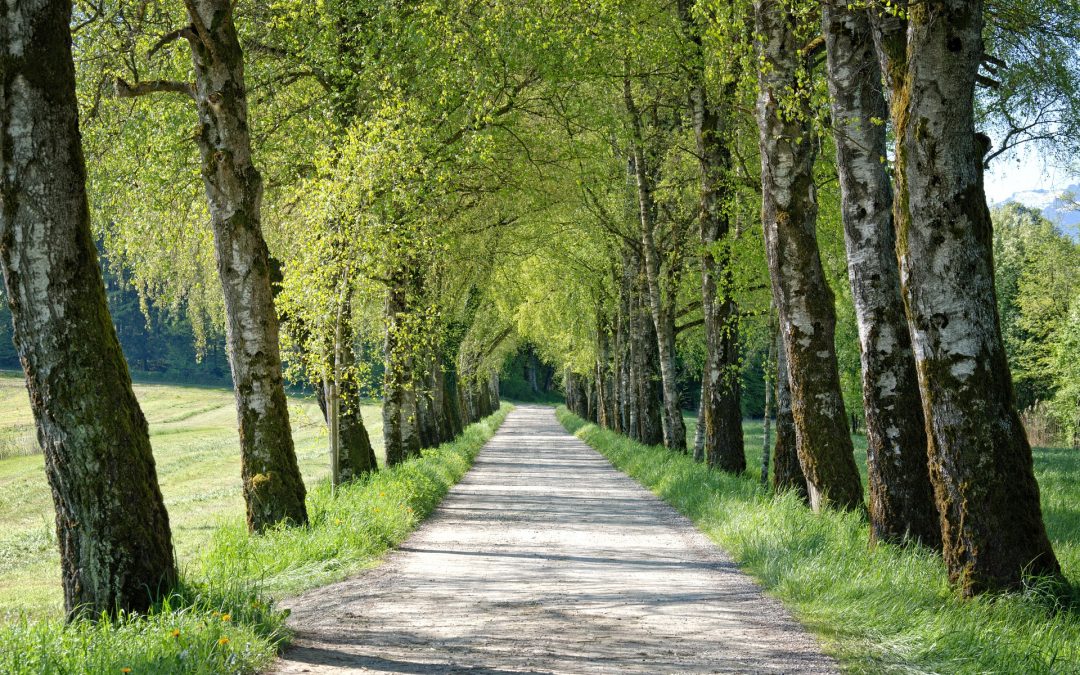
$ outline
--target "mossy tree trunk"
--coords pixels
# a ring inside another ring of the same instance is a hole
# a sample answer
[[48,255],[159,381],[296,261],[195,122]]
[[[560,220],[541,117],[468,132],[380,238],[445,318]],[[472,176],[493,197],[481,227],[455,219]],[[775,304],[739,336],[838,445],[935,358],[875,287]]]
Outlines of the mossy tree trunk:
[[406,457],[415,457],[420,455],[422,444],[418,404],[419,399],[418,384],[413,378],[414,370],[413,358],[407,358],[405,368],[407,375],[402,388],[402,401],[400,409],[401,418],[400,422],[402,446]]
[[885,120],[889,117],[868,11],[843,0],[830,0],[823,5],[823,25],[828,61],[827,70],[842,200],[841,205],[850,280],[860,339],[863,402],[866,419],[870,518],[872,540],[899,543],[913,540],[932,547],[940,547],[940,526],[927,464],[927,443],[914,359],[901,295],[892,212],[892,185],[888,174]]
[[984,4],[979,0],[937,0],[909,6],[906,73],[902,91],[894,93],[897,134],[897,173],[903,177],[896,216],[899,263],[930,444],[930,468],[942,524],[944,556],[951,580],[966,594],[1019,587],[1025,574],[1058,577],[1061,572],[1044,527],[1030,447],[1014,404],[1010,372],[1001,336],[994,286],[991,222],[983,185],[983,158],[990,147],[987,139],[974,132],[974,100],[976,80],[983,55]]
[[20,357],[55,508],[64,600],[69,617],[146,611],[156,597],[168,592],[177,581],[169,521],[160,492],[145,419],[133,393],[130,377],[110,316],[90,226],[70,35],[71,3],[67,0],[8,0],[0,10],[0,157],[0,259],[14,326],[14,341]]
[[444,400],[445,392],[441,366],[433,350],[428,359],[427,385],[428,389],[427,394],[430,404],[433,423],[433,429],[436,439],[436,445],[453,438],[455,434],[450,429],[450,424],[446,414],[446,405]]
[[834,342],[835,322],[834,298],[823,273],[816,237],[817,202],[813,171],[817,145],[812,132],[809,93],[800,84],[800,74],[806,72],[805,55],[797,30],[797,18],[784,0],[758,0],[755,4],[757,47],[761,63],[757,106],[763,200],[762,215],[771,281],[786,353],[797,447],[814,510],[828,504],[843,509],[861,508],[863,495],[842,397]]
[[[351,480],[378,469],[375,453],[361,413],[362,409],[359,386],[354,377],[344,377],[339,387],[340,405],[339,433],[341,455],[339,461],[341,477],[344,481]],[[352,369],[355,363],[354,338],[350,321],[346,319],[343,324],[342,352],[342,370],[347,373]],[[350,311],[346,310],[345,317],[349,317]]]
[[268,250],[261,231],[262,178],[252,162],[243,55],[233,19],[234,4],[228,0],[190,0],[187,4],[191,26],[189,41],[195,78],[194,96],[200,125],[196,141],[201,153],[202,171],[214,236],[216,258],[225,301],[228,351],[237,403],[241,446],[243,484],[249,529],[259,532],[280,522],[306,524],[305,488],[297,465],[282,375],[278,333],[279,327],[272,296]]
[[597,357],[594,371],[597,384],[597,413],[598,423],[605,428],[613,428],[613,422],[614,393],[611,379],[609,375],[611,355],[611,328],[607,313],[602,309],[603,303],[598,301],[598,309],[596,318],[597,332],[596,343]]
[[703,28],[691,17],[693,1],[679,0],[678,13],[689,40],[694,46],[694,60],[688,67],[691,81],[690,102],[697,154],[701,176],[698,221],[701,246],[702,310],[706,347],[702,391],[703,402],[698,420],[703,442],[703,453],[709,465],[731,473],[742,473],[746,467],[741,408],[741,376],[738,333],[739,311],[734,298],[729,243],[731,231],[728,207],[731,197],[730,172],[733,164],[730,148],[736,87],[735,82],[723,84],[713,101],[706,85],[705,64],[702,43]]
[[806,479],[799,460],[787,367],[786,348],[780,340],[776,350],[776,439],[773,451],[773,487],[778,492],[793,490],[805,500],[809,501]]

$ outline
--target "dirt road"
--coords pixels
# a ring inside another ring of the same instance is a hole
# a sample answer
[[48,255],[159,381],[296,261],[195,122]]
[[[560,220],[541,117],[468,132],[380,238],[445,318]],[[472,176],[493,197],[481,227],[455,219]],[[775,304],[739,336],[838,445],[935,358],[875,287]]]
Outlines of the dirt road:
[[683,517],[609,464],[607,460],[561,428],[550,408],[519,406],[479,456],[473,469],[418,531],[382,565],[354,579],[312,591],[288,602],[297,639],[273,673],[393,672],[398,673],[539,673],[836,672],[836,665],[776,601],[769,598]]

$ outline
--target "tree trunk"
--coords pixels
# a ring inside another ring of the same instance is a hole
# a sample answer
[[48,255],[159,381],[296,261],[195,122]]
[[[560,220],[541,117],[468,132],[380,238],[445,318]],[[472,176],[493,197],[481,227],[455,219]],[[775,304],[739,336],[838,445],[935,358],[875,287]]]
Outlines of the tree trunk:
[[342,452],[342,480],[351,480],[362,476],[367,473],[378,470],[377,459],[361,413],[361,404],[353,383],[347,380],[344,384],[347,392],[342,398],[342,413],[340,421],[340,428]]
[[705,402],[709,396],[707,391],[708,385],[707,375],[703,372],[697,418],[697,422],[695,426],[695,434],[693,456],[694,460],[702,463],[705,459],[704,408]]
[[771,400],[774,384],[770,375],[770,370],[775,360],[776,344],[776,327],[774,322],[770,319],[770,329],[768,349],[765,366],[765,382],[762,453],[760,480],[763,486],[768,487],[769,483],[770,443]]
[[1059,577],[1061,571],[1045,530],[1028,441],[1015,407],[1009,368],[1001,337],[993,277],[991,222],[983,188],[982,163],[990,142],[974,132],[974,98],[976,78],[983,55],[983,3],[979,0],[940,0],[911,6],[908,13],[907,66],[904,96],[895,98],[898,172],[904,178],[896,215],[899,262],[930,443],[930,467],[938,507],[941,512],[944,556],[951,579],[968,595],[990,590],[1018,588],[1025,574]]
[[436,446],[452,439],[457,435],[452,430],[448,416],[445,398],[445,389],[444,376],[440,361],[433,351],[429,364],[429,374],[428,381],[429,393],[432,409],[433,423],[436,434]]
[[800,85],[802,50],[794,31],[796,19],[779,0],[758,0],[755,4],[760,62],[757,112],[762,165],[763,221],[773,294],[786,351],[798,454],[805,474],[813,508],[830,505],[849,510],[863,506],[863,489],[854,457],[840,386],[834,341],[835,319],[834,299],[823,273],[816,238],[817,203],[813,172],[816,144],[812,134],[808,94]]
[[391,283],[388,291],[384,315],[385,326],[384,351],[383,406],[382,410],[384,443],[387,466],[393,466],[404,461],[408,454],[404,444],[402,421],[404,401],[405,371],[403,360],[398,355],[400,350],[398,333],[402,330],[401,323],[405,309],[405,292],[404,285],[400,283]]
[[731,230],[727,206],[731,190],[727,180],[732,163],[729,145],[733,122],[730,117],[737,91],[735,82],[721,86],[721,104],[710,103],[705,78],[701,31],[691,16],[691,0],[679,0],[678,7],[680,18],[698,54],[693,64],[690,102],[701,177],[698,223],[703,252],[700,257],[702,281],[702,306],[706,347],[702,392],[704,398],[697,426],[703,432],[704,452],[710,466],[735,474],[742,473],[746,468],[741,409],[741,375],[739,365],[738,326],[739,311],[733,297],[728,238]]
[[776,424],[776,441],[773,452],[773,488],[778,492],[793,490],[803,499],[809,503],[806,479],[802,469],[797,451],[797,445],[787,365],[786,349],[781,341],[776,350],[776,385],[777,401]]
[[902,303],[892,215],[892,186],[888,175],[885,120],[888,115],[868,11],[848,4],[845,0],[831,0],[824,4],[823,23],[828,55],[828,80],[835,137],[849,275],[860,338],[863,401],[866,419],[871,535],[873,540],[902,544],[910,539],[932,547],[940,547],[940,525],[927,467],[927,442],[913,354]]
[[326,404],[324,413],[327,421],[329,441],[330,467],[330,478],[332,488],[336,488],[341,482],[341,458],[340,413],[341,409],[336,372],[324,381],[324,385]]
[[489,415],[493,414],[500,409],[500,398],[499,375],[496,371],[490,375],[489,386],[490,395],[489,399],[490,403]]
[[13,322],[15,345],[20,356],[55,507],[65,607],[69,617],[145,611],[155,598],[169,592],[177,580],[169,521],[160,492],[145,419],[132,391],[129,372],[111,320],[91,230],[85,187],[86,177],[80,137],[70,33],[71,3],[65,0],[8,0],[0,10],[0,48],[3,60],[0,100],[0,256]]
[[462,417],[459,386],[456,369],[452,360],[446,359],[442,365],[442,378],[444,390],[444,400],[446,408],[445,414],[449,422],[449,431],[451,438],[455,438],[462,433],[465,425]]
[[658,390],[659,368],[658,342],[655,331],[655,325],[645,305],[645,284],[644,275],[641,270],[642,258],[638,255],[635,259],[637,264],[636,285],[633,314],[634,319],[632,329],[636,343],[634,347],[636,361],[634,371],[635,403],[638,427],[638,441],[646,445],[657,445],[663,443],[662,404],[662,395]]
[[626,361],[624,367],[624,397],[626,409],[625,417],[626,435],[637,442],[641,440],[641,418],[639,375],[641,366],[640,341],[640,320],[637,300],[638,296],[637,257],[632,250],[624,250],[622,266],[622,284],[625,306],[622,320],[625,333],[625,345]]
[[[440,441],[431,386],[432,382],[430,364],[423,366],[422,374],[414,376],[414,385],[416,392],[417,424],[421,448],[437,447]],[[430,359],[424,359],[426,363]]]
[[[599,425],[610,430],[615,426],[612,415],[614,393],[609,374],[611,355],[611,331],[606,312],[598,309],[597,316],[597,357],[595,369],[595,374],[597,385],[597,416]],[[598,306],[602,304],[599,300]]]
[[[359,384],[351,377],[343,377],[339,387],[340,406],[339,429],[341,451],[339,457],[342,481],[351,480],[378,469],[376,457],[361,412],[361,405]],[[347,310],[343,327],[342,349],[341,354],[343,371],[349,371],[355,362],[354,341],[348,318],[352,312]]]
[[259,532],[282,521],[306,524],[305,489],[296,461],[281,370],[277,317],[272,298],[268,252],[261,230],[262,178],[252,163],[243,57],[232,15],[233,3],[228,0],[191,0],[187,7],[197,37],[190,40],[196,82],[195,95],[200,127],[197,139],[215,243],[215,253],[225,301],[228,350],[236,397],[240,430],[243,484],[249,530]]
[[400,422],[402,445],[406,457],[418,457],[422,448],[420,422],[419,417],[417,384],[411,377],[414,370],[412,360],[410,357],[405,371],[410,375],[405,381],[402,388],[401,420]]
[[[616,433],[627,434],[626,419],[626,405],[624,379],[625,356],[624,351],[625,340],[624,335],[624,313],[623,290],[619,284],[613,339],[612,386],[613,395],[612,410],[612,428]],[[616,279],[616,284],[621,280]]]
[[660,254],[654,239],[656,227],[656,208],[652,192],[652,177],[646,164],[640,116],[632,97],[630,82],[627,78],[624,82],[624,98],[634,137],[631,146],[633,170],[637,189],[645,278],[647,292],[646,296],[658,341],[659,357],[663,396],[664,413],[662,427],[664,444],[668,449],[686,451],[686,435],[676,382],[674,302],[674,297],[669,297],[665,303],[661,287],[660,276],[661,269]]

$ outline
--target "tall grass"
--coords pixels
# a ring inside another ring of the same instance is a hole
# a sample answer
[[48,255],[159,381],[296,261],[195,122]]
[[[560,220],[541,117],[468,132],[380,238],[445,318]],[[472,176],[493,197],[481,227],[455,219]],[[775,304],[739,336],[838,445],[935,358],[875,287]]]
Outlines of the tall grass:
[[[868,526],[861,514],[832,512],[814,514],[791,495],[773,496],[754,479],[758,466],[742,476],[726,475],[659,447],[648,447],[588,423],[560,408],[557,414],[563,425],[623,470],[686,515],[822,639],[828,651],[839,658],[846,671],[858,673],[1080,673],[1080,611],[1060,604],[1036,586],[1020,593],[963,601],[949,586],[941,558],[925,549],[868,545]],[[1080,584],[1074,546],[1079,517],[1074,510],[1069,523],[1051,521],[1051,533],[1074,587]],[[1080,500],[1076,472],[1066,481],[1053,480],[1051,475],[1040,475],[1046,506]]]
[[274,599],[336,580],[373,563],[390,548],[402,542],[468,469],[477,454],[512,409],[505,404],[496,414],[468,427],[460,437],[392,468],[386,469],[331,492],[325,481],[308,495],[310,524],[303,528],[281,528],[259,536],[248,535],[243,523],[235,520],[220,526],[198,563],[184,573],[181,588],[147,615],[74,622],[20,619],[0,625],[0,674],[19,675],[35,673],[250,673],[268,665],[288,638],[284,612],[274,607]]

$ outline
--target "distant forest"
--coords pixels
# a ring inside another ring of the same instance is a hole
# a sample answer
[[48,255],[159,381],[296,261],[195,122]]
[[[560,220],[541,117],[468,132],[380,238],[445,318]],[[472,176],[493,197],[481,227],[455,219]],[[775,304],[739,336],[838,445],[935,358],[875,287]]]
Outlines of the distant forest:
[[[194,331],[189,320],[182,311],[158,306],[151,298],[145,301],[145,313],[138,293],[128,279],[104,264],[102,269],[110,312],[131,371],[136,380],[156,380],[179,383],[206,384],[229,386],[231,382],[223,335],[211,332],[206,337],[206,345],[201,354],[197,348]],[[0,368],[14,370],[22,368],[12,340],[12,320],[8,304],[4,301],[0,306]]]

